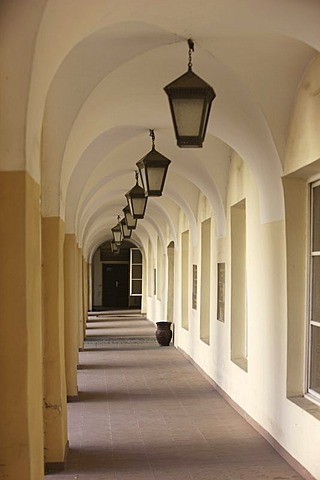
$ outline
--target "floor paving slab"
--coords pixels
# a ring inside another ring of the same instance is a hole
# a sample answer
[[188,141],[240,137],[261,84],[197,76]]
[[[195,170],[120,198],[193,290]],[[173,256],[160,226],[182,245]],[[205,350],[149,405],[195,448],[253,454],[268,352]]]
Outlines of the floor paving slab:
[[47,480],[255,480],[295,480],[302,479],[277,453],[214,389],[204,376],[173,346],[160,347],[155,340],[155,326],[137,312],[119,311],[96,312],[89,317],[84,350],[80,352],[78,375],[79,401],[68,405],[69,442],[70,448],[65,471],[46,475]]

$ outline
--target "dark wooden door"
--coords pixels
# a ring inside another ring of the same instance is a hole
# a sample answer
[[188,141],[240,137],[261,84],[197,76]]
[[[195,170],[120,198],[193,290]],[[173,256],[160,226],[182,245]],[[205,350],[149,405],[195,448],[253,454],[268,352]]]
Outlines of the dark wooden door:
[[103,307],[115,307],[124,308],[128,307],[129,297],[129,265],[125,264],[103,264]]

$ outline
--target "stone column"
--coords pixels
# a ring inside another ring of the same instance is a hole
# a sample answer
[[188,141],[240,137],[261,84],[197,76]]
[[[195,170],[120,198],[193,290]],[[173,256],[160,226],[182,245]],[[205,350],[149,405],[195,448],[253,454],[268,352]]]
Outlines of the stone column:
[[77,375],[78,355],[78,331],[79,327],[78,316],[78,300],[77,279],[78,267],[77,269],[78,251],[75,234],[66,234],[64,244],[64,301],[65,323],[65,352],[66,374],[67,396],[68,401],[74,401],[78,399]]
[[92,263],[89,263],[88,266],[88,310],[91,311],[92,311],[92,296],[93,292],[92,285],[92,274],[93,270],[92,267]]
[[42,218],[42,277],[43,299],[43,324],[44,362],[44,412],[45,458],[46,470],[51,471],[63,468],[67,449],[67,426],[66,393],[64,330],[64,266],[63,262],[64,246],[64,222],[58,217]]
[[83,275],[82,268],[82,253],[80,248],[78,246],[78,260],[77,264],[78,268],[77,282],[78,300],[78,306],[79,336],[79,350],[83,350],[84,346],[84,333],[83,310],[83,290],[82,279]]
[[84,258],[82,258],[83,266],[83,270],[82,268],[83,274],[83,279],[82,277],[83,283],[83,322],[84,336],[85,336],[87,320],[88,312],[88,265]]

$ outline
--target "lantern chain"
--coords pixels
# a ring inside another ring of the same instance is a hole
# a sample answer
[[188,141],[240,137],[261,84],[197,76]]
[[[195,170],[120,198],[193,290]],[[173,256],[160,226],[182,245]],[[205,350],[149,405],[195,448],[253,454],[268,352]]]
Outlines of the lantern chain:
[[188,39],[188,44],[189,48],[188,53],[188,68],[191,69],[192,67],[192,52],[194,52],[194,43],[192,39]]
[[155,137],[154,130],[151,130],[150,128],[149,133],[149,134],[152,140],[152,147],[154,150],[155,146]]

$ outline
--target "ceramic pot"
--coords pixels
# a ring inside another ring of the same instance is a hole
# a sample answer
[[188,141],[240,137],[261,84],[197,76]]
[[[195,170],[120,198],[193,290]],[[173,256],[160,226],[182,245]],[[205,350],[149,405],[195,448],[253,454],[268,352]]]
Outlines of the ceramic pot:
[[170,328],[171,324],[171,322],[161,321],[160,322],[156,322],[157,327],[156,334],[156,338],[160,346],[169,346],[172,336],[172,332]]

